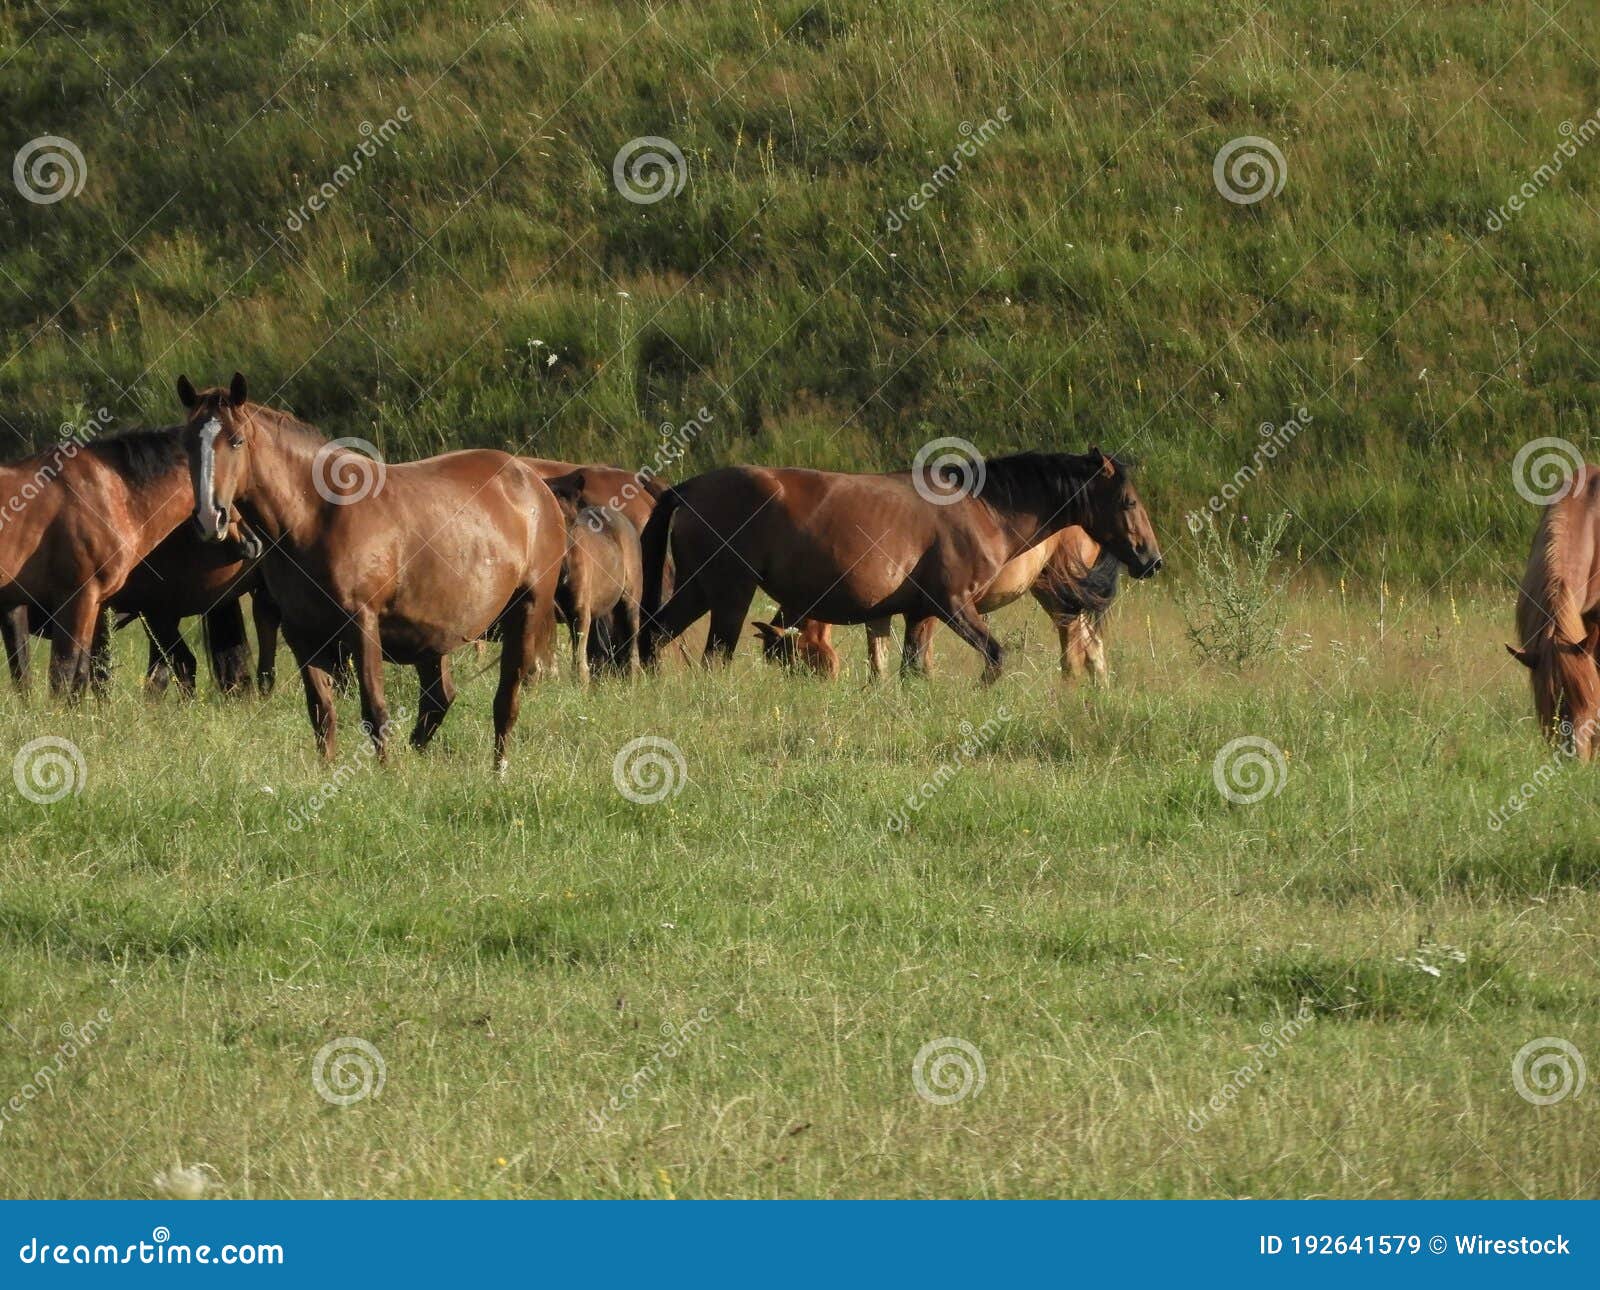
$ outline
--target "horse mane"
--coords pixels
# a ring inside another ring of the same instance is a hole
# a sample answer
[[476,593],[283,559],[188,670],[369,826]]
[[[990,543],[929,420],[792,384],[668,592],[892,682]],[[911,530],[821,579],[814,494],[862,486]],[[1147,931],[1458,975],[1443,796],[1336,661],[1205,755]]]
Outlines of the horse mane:
[[[1099,453],[1072,454],[1026,451],[998,457],[986,457],[983,462],[983,484],[977,495],[984,500],[1012,509],[1050,505],[1069,506],[1079,500],[1085,488],[1102,468],[1102,459]],[[1127,466],[1113,458],[1118,467],[1125,470]]]
[[1600,671],[1585,648],[1587,633],[1580,604],[1567,571],[1572,537],[1570,506],[1580,491],[1575,488],[1569,496],[1546,506],[1539,524],[1517,600],[1517,625],[1524,652],[1532,658],[1530,677],[1540,725],[1549,731],[1559,719],[1562,697],[1568,698],[1568,711],[1590,713],[1600,704]]
[[85,450],[93,454],[135,485],[146,485],[157,481],[186,463],[185,450],[179,432],[182,427],[172,426],[160,428],[133,428],[95,439],[85,444]]
[[1108,611],[1118,591],[1122,564],[1115,556],[1103,549],[1093,564],[1086,564],[1074,554],[1069,553],[1065,559],[1051,561],[1044,570],[1045,588],[1056,605],[1055,612],[1071,616],[1086,614],[1100,616]]
[[251,402],[247,406],[251,416],[259,422],[265,423],[274,433],[285,432],[301,439],[310,446],[319,447],[328,442],[326,436],[314,426],[285,410],[267,405]]

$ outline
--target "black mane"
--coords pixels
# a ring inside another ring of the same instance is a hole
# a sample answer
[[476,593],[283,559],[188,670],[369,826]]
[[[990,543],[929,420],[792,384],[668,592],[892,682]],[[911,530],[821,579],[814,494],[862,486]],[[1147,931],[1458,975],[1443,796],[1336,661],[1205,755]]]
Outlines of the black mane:
[[185,451],[180,435],[181,427],[172,426],[157,429],[139,428],[122,431],[90,441],[85,447],[110,465],[132,483],[138,485],[153,483],[186,462]]

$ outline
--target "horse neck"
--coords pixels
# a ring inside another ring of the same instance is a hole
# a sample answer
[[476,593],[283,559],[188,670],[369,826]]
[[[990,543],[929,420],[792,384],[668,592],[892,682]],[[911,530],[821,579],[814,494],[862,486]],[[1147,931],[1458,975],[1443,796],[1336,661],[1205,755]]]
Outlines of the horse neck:
[[248,488],[235,499],[250,509],[256,521],[272,540],[308,540],[319,524],[320,510],[311,483],[315,456],[323,445],[285,413],[252,404],[249,409],[255,422],[255,433],[251,441]]
[[122,494],[122,502],[138,533],[151,548],[186,520],[194,510],[194,498],[187,466],[182,460],[158,474],[139,480],[120,470],[103,456],[95,454],[97,460],[104,466]]
[[1063,529],[1081,522],[1082,502],[1063,502],[1050,490],[1042,486],[1029,488],[1012,481],[1003,496],[998,495],[1000,490],[985,488],[979,498],[988,505],[1004,535],[1007,560],[1013,559]]
[[1522,587],[1520,626],[1526,647],[1532,648],[1544,640],[1569,645],[1582,643],[1588,634],[1583,618],[1589,599],[1588,589],[1596,561],[1596,515],[1583,490],[1574,489],[1573,494],[1548,506],[1540,520]]

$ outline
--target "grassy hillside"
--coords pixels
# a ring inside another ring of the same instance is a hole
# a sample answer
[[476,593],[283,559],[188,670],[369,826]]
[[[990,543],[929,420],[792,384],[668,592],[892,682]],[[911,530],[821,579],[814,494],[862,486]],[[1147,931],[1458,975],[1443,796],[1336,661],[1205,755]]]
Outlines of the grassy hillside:
[[[364,4],[74,0],[65,5],[0,4],[0,113],[7,156],[41,134],[68,138],[84,156],[82,191],[48,205],[0,190],[0,414],[22,441],[37,442],[78,409],[107,406],[123,421],[172,419],[175,373],[218,378],[235,368],[331,433],[364,435],[398,457],[453,444],[508,443],[636,465],[651,460],[661,423],[712,413],[680,471],[738,458],[844,467],[901,465],[930,436],[962,435],[986,449],[1099,441],[1139,457],[1171,546],[1180,546],[1182,519],[1251,456],[1261,426],[1307,407],[1312,423],[1246,492],[1243,508],[1295,510],[1294,546],[1325,570],[1484,577],[1519,558],[1532,515],[1509,487],[1510,456],[1526,439],[1557,434],[1586,449],[1597,403],[1595,239],[1600,148],[1586,152],[1575,129],[1600,107],[1600,18],[1578,4],[1288,4],[895,2],[623,4],[376,0]],[[626,201],[611,178],[617,151],[636,136],[665,136],[686,158],[683,190],[651,205]],[[1268,138],[1285,158],[1282,190],[1251,205],[1225,201],[1212,179],[1218,148],[1246,134]],[[1496,232],[1485,221],[1566,142],[1574,152]],[[936,178],[965,140],[980,139],[958,170]],[[935,190],[920,212],[906,204],[924,183]]]

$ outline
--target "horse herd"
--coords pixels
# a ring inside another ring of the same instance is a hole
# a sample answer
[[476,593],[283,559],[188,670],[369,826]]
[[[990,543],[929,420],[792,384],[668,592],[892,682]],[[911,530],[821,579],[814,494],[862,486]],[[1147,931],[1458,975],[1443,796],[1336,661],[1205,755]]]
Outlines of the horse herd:
[[[73,698],[108,685],[110,624],[142,620],[151,641],[146,685],[194,690],[197,668],[179,623],[198,614],[217,683],[228,693],[249,689],[248,646],[240,597],[249,593],[260,653],[255,683],[269,692],[280,632],[300,669],[312,731],[324,757],[336,755],[335,681],[355,673],[365,728],[381,758],[391,733],[383,663],[415,666],[421,687],[411,744],[427,745],[455,698],[450,656],[467,644],[501,643],[494,707],[494,763],[502,772],[525,681],[553,667],[557,617],[569,627],[575,670],[640,671],[700,618],[710,616],[704,655],[709,664],[732,656],[758,589],[780,606],[773,621],[754,624],[768,659],[837,676],[833,624],[864,624],[872,676],[885,672],[892,618],[904,619],[903,672],[927,672],[933,631],[941,622],[982,656],[985,681],[999,676],[1004,654],[984,615],[1030,592],[1058,626],[1064,672],[1105,672],[1099,625],[1123,571],[1149,578],[1163,563],[1151,522],[1122,462],[1102,453],[1025,452],[981,461],[981,488],[938,468],[869,475],[754,466],[722,467],[668,488],[646,474],[474,448],[383,467],[375,486],[344,489],[339,479],[365,480],[376,463],[284,411],[250,401],[243,374],[224,387],[199,390],[180,377],[181,426],[117,433],[0,468],[0,625],[14,681],[27,688],[30,632],[50,639],[50,689]],[[1570,555],[1575,532],[1593,538],[1600,472],[1587,472],[1544,516],[1519,601],[1520,659],[1531,668],[1541,723],[1588,757],[1600,694],[1597,562]]]

